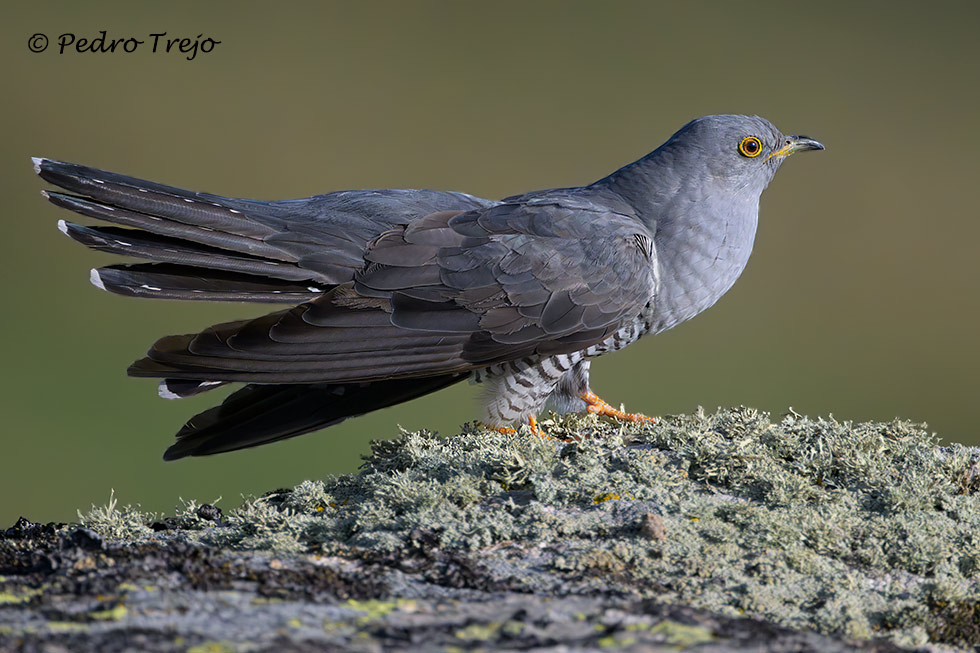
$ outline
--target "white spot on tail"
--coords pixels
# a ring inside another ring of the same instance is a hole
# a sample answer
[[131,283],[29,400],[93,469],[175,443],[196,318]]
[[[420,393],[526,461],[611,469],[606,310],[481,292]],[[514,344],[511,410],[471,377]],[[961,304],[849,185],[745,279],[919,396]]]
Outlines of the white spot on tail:
[[99,184],[103,184],[106,183],[102,180],[96,179],[92,179],[93,182]]
[[158,386],[158,394],[161,398],[168,399],[179,399],[183,397],[169,390],[168,386],[166,381],[161,381]]
[[101,290],[105,291],[106,288],[103,282],[97,269],[93,268],[90,272],[90,283],[95,286]]
[[65,234],[68,235],[68,228],[67,224],[65,220],[58,220],[57,226],[60,231]]
[[147,290],[152,291],[159,291],[162,289],[159,287],[152,286],[145,284],[141,284],[140,287]]
[[324,290],[313,286],[308,286],[307,290],[313,293],[320,293],[325,292]]
[[[166,380],[159,382],[158,389],[158,395],[165,399],[180,399],[185,397],[182,395],[172,392],[169,388]],[[220,381],[203,381],[198,384],[199,388],[222,385],[224,383]]]
[[32,157],[32,160],[35,174],[39,174],[41,170],[41,166],[45,159],[37,157]]

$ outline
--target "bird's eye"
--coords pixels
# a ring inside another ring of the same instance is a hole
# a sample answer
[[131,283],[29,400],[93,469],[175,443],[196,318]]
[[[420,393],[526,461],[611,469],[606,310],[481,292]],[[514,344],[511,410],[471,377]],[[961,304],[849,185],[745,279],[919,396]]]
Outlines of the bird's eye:
[[759,138],[753,136],[749,136],[742,139],[738,146],[739,151],[744,157],[753,158],[759,155],[762,151],[762,144]]

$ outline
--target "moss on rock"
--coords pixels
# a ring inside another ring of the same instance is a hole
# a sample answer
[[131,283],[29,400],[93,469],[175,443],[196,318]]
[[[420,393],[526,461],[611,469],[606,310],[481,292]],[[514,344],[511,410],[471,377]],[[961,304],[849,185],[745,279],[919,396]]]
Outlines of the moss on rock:
[[[915,646],[930,642],[958,646],[980,646],[980,515],[978,450],[956,445],[941,447],[924,426],[901,421],[855,424],[789,414],[774,423],[766,413],[744,408],[664,418],[657,424],[624,425],[589,416],[554,417],[541,423],[551,437],[542,439],[527,432],[507,435],[468,425],[457,435],[442,437],[422,431],[375,443],[360,472],[269,493],[217,518],[193,502],[154,531],[161,518],[110,505],[81,516],[82,526],[111,539],[142,543],[179,540],[216,549],[343,559],[364,558],[392,568],[422,556],[430,566],[407,570],[437,584],[565,596],[603,595],[689,606],[732,617],[754,617],[782,626],[854,639],[887,638],[900,645]],[[500,623],[459,630],[466,641],[497,636]],[[401,581],[388,576],[389,591],[397,597]]]

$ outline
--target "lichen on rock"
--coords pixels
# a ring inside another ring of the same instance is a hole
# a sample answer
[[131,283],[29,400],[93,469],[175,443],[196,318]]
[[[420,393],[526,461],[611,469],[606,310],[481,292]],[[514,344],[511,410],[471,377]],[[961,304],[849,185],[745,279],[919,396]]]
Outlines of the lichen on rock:
[[[168,518],[108,506],[81,516],[81,526],[121,546],[159,548],[187,546],[224,560],[291,560],[285,598],[295,599],[308,565],[333,571],[332,581],[309,593],[318,602],[333,599],[406,600],[528,594],[557,597],[600,597],[604,601],[680,606],[731,619],[755,618],[780,627],[852,640],[887,639],[903,647],[934,643],[966,647],[980,645],[980,503],[980,452],[957,445],[941,447],[925,427],[901,421],[856,424],[789,414],[775,422],[765,413],[743,408],[662,418],[657,424],[618,424],[591,416],[553,417],[541,423],[549,438],[522,432],[509,435],[468,425],[449,438],[423,431],[375,442],[359,472],[269,493],[224,514],[192,502]],[[461,629],[466,638],[502,643],[505,620]],[[277,570],[262,565],[244,576],[274,588]],[[642,637],[664,642],[652,623],[645,622]],[[14,604],[20,609],[42,599],[31,596]],[[222,586],[219,573],[206,582]]]

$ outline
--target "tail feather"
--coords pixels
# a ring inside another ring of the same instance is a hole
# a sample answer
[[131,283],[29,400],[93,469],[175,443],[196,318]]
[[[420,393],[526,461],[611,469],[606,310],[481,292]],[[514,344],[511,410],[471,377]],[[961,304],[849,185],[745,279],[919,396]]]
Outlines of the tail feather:
[[[148,291],[143,285],[162,288],[164,284],[142,281],[136,289],[123,282],[117,288],[93,275],[93,282],[107,290],[146,297],[177,299],[226,299],[240,301],[268,301],[278,288],[254,288],[255,279],[241,277],[242,285],[234,287],[236,279],[211,274],[215,269],[278,280],[310,281],[312,286],[331,286],[349,282],[364,265],[363,254],[368,242],[393,226],[406,224],[419,216],[450,209],[458,211],[487,206],[494,202],[459,193],[424,190],[379,190],[343,191],[296,200],[266,201],[230,198],[191,191],[80,165],[43,158],[33,158],[35,171],[41,178],[69,192],[44,191],[45,198],[57,206],[128,229],[88,228],[59,224],[66,233],[93,248],[164,263],[198,267],[200,280],[223,280],[226,295],[212,294],[203,282],[198,288],[183,286],[191,283],[192,276],[184,279],[179,292]],[[138,249],[130,239],[140,239],[146,247]],[[270,301],[284,301],[285,297],[273,297]]]
[[171,379],[165,379],[158,385],[158,393],[162,398],[171,399],[177,399],[191,397],[216,388],[226,385],[226,382]]
[[94,285],[114,293],[129,296],[165,299],[221,301],[242,301],[298,304],[312,299],[329,288],[316,286],[311,283],[297,283],[276,279],[215,270],[205,271],[195,267],[162,263],[105,266],[92,271],[92,281]]
[[163,236],[181,239],[221,249],[288,262],[295,262],[297,258],[284,250],[270,245],[261,240],[218,230],[202,225],[185,223],[136,212],[119,207],[114,207],[84,198],[53,191],[43,191],[43,195],[54,205],[90,217],[129,227],[134,227]]
[[95,250],[175,264],[193,266],[289,280],[306,281],[313,276],[309,270],[300,269],[293,265],[234,253],[184,240],[157,235],[143,230],[114,227],[91,227],[66,222],[61,220],[58,227],[71,238]]
[[248,218],[241,209],[229,205],[240,206],[243,202],[204,193],[192,192],[152,182],[74,164],[44,159],[36,159],[35,163],[38,176],[69,191],[92,199],[103,204],[189,224],[203,226],[218,231],[259,239],[273,235],[279,231],[270,226]]
[[[301,303],[331,287],[337,271],[321,272],[303,265],[301,260],[316,243],[272,243],[285,235],[281,217],[248,215],[270,209],[264,203],[193,192],[83,166],[46,159],[35,159],[35,169],[42,178],[78,195],[46,190],[42,193],[53,205],[121,227],[90,227],[59,221],[59,228],[75,240],[97,250],[160,262],[138,266],[112,266],[92,272],[92,283],[103,289],[125,295],[165,299]],[[282,280],[303,283],[285,285]]]
[[257,446],[296,436],[333,425],[352,417],[409,400],[441,389],[467,378],[469,374],[454,374],[416,379],[404,379],[352,384],[248,385],[231,395],[220,405],[196,415],[177,433],[177,441],[164,454],[164,460],[173,460],[189,456],[209,455]]

